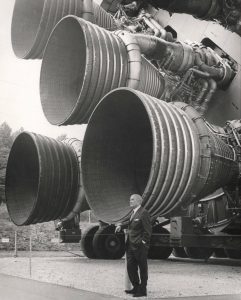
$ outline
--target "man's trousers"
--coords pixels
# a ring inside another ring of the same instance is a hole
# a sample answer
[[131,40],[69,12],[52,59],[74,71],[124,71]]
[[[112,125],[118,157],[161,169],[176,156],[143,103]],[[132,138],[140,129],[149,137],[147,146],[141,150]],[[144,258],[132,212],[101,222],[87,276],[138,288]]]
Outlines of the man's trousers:
[[[138,286],[139,284],[141,289],[146,290],[147,283],[148,277],[148,269],[147,260],[148,248],[143,244],[138,245],[138,246],[127,243],[126,253],[127,255],[127,269],[129,277],[130,280],[133,286],[134,287]],[[139,279],[138,270],[138,266],[139,268],[140,277]]]

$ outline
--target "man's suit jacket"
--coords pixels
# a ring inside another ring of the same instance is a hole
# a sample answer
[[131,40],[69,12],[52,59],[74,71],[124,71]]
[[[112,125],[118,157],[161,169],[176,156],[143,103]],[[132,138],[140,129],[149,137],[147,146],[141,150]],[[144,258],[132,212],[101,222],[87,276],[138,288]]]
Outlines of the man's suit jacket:
[[127,244],[128,245],[132,248],[137,248],[142,245],[144,245],[147,247],[149,247],[152,230],[151,222],[149,212],[148,214],[147,210],[142,207],[140,207],[132,217],[129,223],[128,229]]

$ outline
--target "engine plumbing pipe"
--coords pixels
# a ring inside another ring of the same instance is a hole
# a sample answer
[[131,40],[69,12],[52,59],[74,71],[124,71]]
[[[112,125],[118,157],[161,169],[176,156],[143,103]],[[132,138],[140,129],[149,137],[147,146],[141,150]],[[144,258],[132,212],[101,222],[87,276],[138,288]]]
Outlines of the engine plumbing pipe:
[[220,87],[226,87],[234,77],[235,73],[229,65],[225,60],[218,58],[214,51],[208,48],[203,48],[193,47],[185,43],[179,42],[172,42],[166,41],[158,37],[141,34],[135,34],[133,38],[135,38],[140,48],[141,53],[144,54],[146,58],[153,60],[157,60],[160,62],[160,66],[166,69],[176,73],[184,73],[192,68],[196,66],[202,71],[208,73],[211,78],[215,79]]
[[238,164],[233,148],[224,143],[222,139],[211,131],[204,120],[193,107],[181,102],[167,103],[135,90],[124,88],[119,88],[106,95],[95,109],[89,121],[84,139],[82,151],[82,161],[83,183],[89,205],[98,219],[108,223],[116,223],[126,221],[130,212],[129,201],[130,194],[137,193],[143,195],[144,201],[144,206],[150,213],[153,218],[160,216],[178,216],[190,204],[204,197],[220,187],[230,184],[238,175]]
[[[136,39],[136,41],[140,48],[141,53],[145,55],[148,59],[160,61],[161,65],[167,69],[174,72],[181,73],[185,72],[194,66],[200,67],[200,70],[205,71],[209,73],[211,77],[217,80],[221,83],[225,78],[225,85],[231,78],[232,74],[228,76],[225,74],[225,70],[229,67],[220,60],[218,68],[217,65],[217,58],[215,52],[200,50],[200,51],[185,43],[177,42],[170,42],[158,37],[141,34],[136,34],[132,37]],[[209,62],[205,63],[208,59],[209,57]],[[170,59],[166,58],[170,57]]]
[[55,125],[81,124],[87,122],[93,110],[103,96],[115,88],[125,86],[139,90],[159,98],[162,94],[165,88],[165,82],[163,77],[155,67],[141,55],[140,49],[134,37],[126,32],[122,31],[118,31],[114,34],[95,25],[73,16],[67,16],[60,21],[53,31],[46,47],[42,63],[40,81],[40,88],[41,102],[44,113],[48,121]]
[[15,0],[15,4],[13,13],[11,30],[12,46],[14,52],[17,57],[27,59],[31,59],[42,58],[43,52],[50,34],[55,25],[66,15],[75,15],[100,26],[112,30],[116,28],[115,23],[111,15],[110,15],[92,0],[79,0],[75,1],[69,0]]
[[60,142],[50,138],[32,133],[26,132],[22,132],[15,140],[10,152],[7,166],[6,177],[6,201],[9,214],[13,222],[17,225],[27,225],[55,220],[57,219],[68,220],[72,218],[76,214],[89,208],[83,191],[81,171],[80,166],[81,142],[75,139],[71,139],[64,142]]

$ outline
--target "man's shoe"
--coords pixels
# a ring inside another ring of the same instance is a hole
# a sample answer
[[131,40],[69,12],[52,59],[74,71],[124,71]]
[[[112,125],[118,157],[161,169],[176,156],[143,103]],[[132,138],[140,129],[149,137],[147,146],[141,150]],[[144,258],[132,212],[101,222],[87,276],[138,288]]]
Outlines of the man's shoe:
[[129,290],[125,290],[125,293],[130,294],[136,294],[138,291],[138,287],[135,287]]
[[147,296],[147,293],[146,292],[142,292],[140,291],[138,292],[134,294],[133,293],[133,297],[142,297]]
[[147,296],[147,293],[146,288],[140,288],[140,286],[136,293],[134,293],[133,297],[142,297]]

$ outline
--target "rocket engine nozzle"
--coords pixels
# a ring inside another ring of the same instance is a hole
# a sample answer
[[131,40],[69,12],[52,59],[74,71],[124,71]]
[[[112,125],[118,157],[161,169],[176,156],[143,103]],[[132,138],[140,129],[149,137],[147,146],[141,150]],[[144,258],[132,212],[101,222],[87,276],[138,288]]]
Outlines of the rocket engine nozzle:
[[191,203],[200,199],[222,186],[228,185],[238,175],[238,163],[232,147],[227,144],[210,130],[203,119],[194,108],[187,104],[178,102],[168,103],[131,89],[121,88],[113,91],[104,97],[95,110],[88,124],[83,143],[82,158],[83,184],[89,204],[95,215],[101,220],[108,223],[114,223],[126,220],[130,211],[129,200],[131,194],[142,194],[144,201],[144,206],[153,218],[160,216],[176,216]]
[[71,139],[67,143],[59,142],[53,139],[33,133],[22,132],[15,140],[10,152],[7,166],[6,177],[6,201],[9,214],[13,222],[17,225],[27,225],[61,219],[67,218],[68,219],[76,213],[88,209],[81,181],[81,175],[79,154],[73,144],[76,140]]

